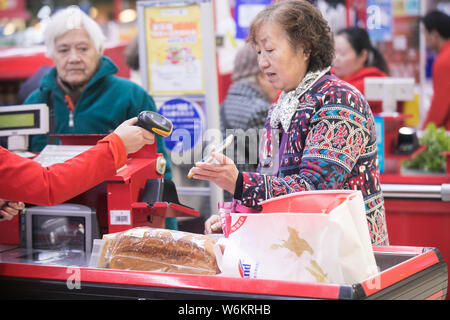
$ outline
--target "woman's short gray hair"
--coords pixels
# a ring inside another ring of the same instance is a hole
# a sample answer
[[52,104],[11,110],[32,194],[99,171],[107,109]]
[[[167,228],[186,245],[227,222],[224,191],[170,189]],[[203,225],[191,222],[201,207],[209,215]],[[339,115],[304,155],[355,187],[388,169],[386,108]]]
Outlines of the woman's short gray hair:
[[57,12],[52,16],[50,21],[45,30],[44,37],[47,50],[47,56],[53,58],[55,39],[60,36],[73,29],[84,28],[90,37],[93,43],[95,48],[99,54],[103,54],[105,37],[99,25],[90,17],[86,14],[77,6],[71,6]]

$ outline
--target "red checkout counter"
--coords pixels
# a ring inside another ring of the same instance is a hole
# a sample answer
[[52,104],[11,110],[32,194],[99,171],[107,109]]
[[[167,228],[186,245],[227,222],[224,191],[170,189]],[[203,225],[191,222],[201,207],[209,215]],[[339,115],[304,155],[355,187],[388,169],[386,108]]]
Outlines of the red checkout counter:
[[[385,200],[385,205],[387,226],[389,234],[389,240],[391,245],[402,245],[415,246],[419,245],[437,248],[441,254],[443,261],[449,263],[450,257],[450,175],[442,177],[405,176],[385,175],[381,177],[382,181],[382,188]],[[450,295],[447,295],[448,300]]]
[[423,151],[423,148],[419,148],[412,154],[408,156],[395,154],[399,127],[403,126],[404,115],[385,118],[385,134],[384,138],[385,150],[385,170],[381,177],[381,186],[384,197],[388,232],[390,245],[403,246],[420,246],[433,247],[438,249],[444,261],[448,263],[450,259],[450,152],[446,152],[446,164],[447,172],[440,174],[410,173],[402,172],[401,165],[403,160],[410,158]]
[[[329,299],[348,300],[371,299],[445,299],[448,290],[449,232],[450,208],[444,185],[449,182],[449,175],[433,177],[402,177],[398,174],[385,174],[381,178],[385,195],[390,246],[373,246],[375,258],[380,271],[376,276],[351,285],[341,284],[327,284],[223,277],[219,275],[212,276],[89,268],[88,257],[84,252],[40,250],[20,246],[19,219],[0,223],[0,297],[4,299],[222,299]],[[175,203],[159,202],[150,205],[139,200],[147,180],[163,176],[156,172],[158,155],[154,145],[146,147],[129,158],[126,166],[113,177],[69,202],[84,204],[96,209],[101,233],[112,233],[143,225],[164,228],[165,217],[182,216],[200,216],[197,211]],[[111,210],[130,212],[130,225],[119,225],[112,223],[110,215]],[[410,191],[414,184],[419,184],[417,193]],[[81,145],[85,142],[76,139]]]
[[[43,226],[28,217],[25,212],[9,221],[1,221],[0,226],[0,277],[7,280],[11,277],[20,276],[16,268],[12,275],[7,271],[10,258],[14,258],[20,264],[28,268],[27,273],[32,276],[39,275],[41,266],[60,265],[68,265],[80,267],[85,266],[89,258],[87,246],[92,246],[92,241],[87,240],[95,235],[100,238],[102,234],[118,232],[140,226],[146,226],[158,228],[165,228],[165,217],[197,217],[201,214],[194,209],[184,206],[178,202],[178,198],[172,195],[177,192],[175,186],[169,182],[164,182],[164,189],[172,193],[167,197],[175,201],[167,201],[163,194],[163,189],[151,190],[159,184],[148,183],[154,181],[164,181],[163,175],[165,170],[165,160],[162,154],[157,153],[156,144],[145,146],[137,152],[129,155],[125,166],[119,169],[116,174],[97,186],[66,202],[69,204],[82,205],[87,208],[91,208],[95,214],[95,224],[88,219],[80,220],[79,212],[65,213],[56,210],[50,218],[68,222],[63,225],[64,233],[56,235],[57,228],[48,227],[48,234],[41,233],[34,235],[34,229],[35,224],[39,229]],[[81,229],[85,235],[82,245],[85,250],[73,250],[65,248],[57,250],[40,250],[29,244],[25,238],[29,236],[33,237],[49,239],[53,238],[50,242],[57,243],[58,236],[65,241],[72,236],[71,221],[75,217],[75,221],[83,221]],[[64,145],[94,145],[97,141],[105,135],[58,135]],[[147,202],[149,192],[155,201]],[[0,290],[4,295],[6,287],[0,286]],[[87,230],[99,229],[95,231],[87,235]],[[121,213],[119,220],[113,213]],[[14,297],[8,293],[6,297]]]
[[374,277],[352,285],[322,284],[224,277],[217,275],[196,275],[89,268],[83,265],[84,257],[62,253],[28,252],[20,248],[5,250],[0,254],[0,298],[5,299],[178,299],[294,299],[337,299],[342,300],[383,299],[387,300],[428,299],[437,300],[444,299],[447,292],[447,266],[436,249],[419,247],[375,246],[374,251],[377,264],[381,272]]
[[[99,234],[114,233],[140,226],[147,226],[157,228],[165,228],[165,217],[197,217],[201,215],[197,210],[184,206],[177,201],[155,201],[150,204],[141,201],[146,190],[148,180],[163,179],[163,174],[159,173],[157,169],[166,163],[164,157],[156,152],[156,144],[145,146],[137,152],[129,155],[125,166],[119,169],[115,175],[93,188],[65,202],[83,205],[94,209],[98,220]],[[21,217],[16,216],[10,221],[1,221],[0,226],[0,244],[7,245],[19,245],[24,232]],[[93,145],[106,135],[97,135],[56,135],[61,141],[63,145]],[[124,223],[114,221],[113,213],[124,212],[127,216]],[[176,194],[176,188],[172,185],[168,185],[173,187],[168,191]]]
[[[350,285],[344,284],[320,284],[312,283],[224,277],[219,275],[198,275],[89,268],[89,256],[83,252],[41,250],[23,247],[16,244],[0,244],[0,298],[5,299],[160,299],[175,300],[196,299],[323,299],[346,300],[377,299],[426,299],[441,300],[446,298],[448,283],[448,272],[447,265],[438,249],[432,247],[412,246],[373,246],[375,258],[380,271],[377,275],[364,281]],[[144,154],[131,156],[126,167],[121,170],[112,178],[81,196],[81,203],[87,204],[86,199],[105,199],[106,208],[97,207],[99,225],[105,227],[108,233],[115,232],[142,225],[164,227],[164,216],[199,216],[198,212],[189,208],[169,203],[156,203],[150,207],[137,200],[144,183],[143,176],[154,177],[156,162],[155,151],[143,150]],[[131,211],[133,225],[121,226],[113,225],[107,213],[112,209]]]

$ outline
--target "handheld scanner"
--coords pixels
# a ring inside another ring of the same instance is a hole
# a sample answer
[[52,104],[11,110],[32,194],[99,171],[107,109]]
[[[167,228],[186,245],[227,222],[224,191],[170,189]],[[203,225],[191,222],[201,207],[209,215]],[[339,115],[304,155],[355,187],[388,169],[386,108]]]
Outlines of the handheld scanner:
[[172,133],[173,125],[171,121],[158,113],[150,111],[142,111],[138,116],[138,122],[135,124],[149,131],[164,137],[168,137]]

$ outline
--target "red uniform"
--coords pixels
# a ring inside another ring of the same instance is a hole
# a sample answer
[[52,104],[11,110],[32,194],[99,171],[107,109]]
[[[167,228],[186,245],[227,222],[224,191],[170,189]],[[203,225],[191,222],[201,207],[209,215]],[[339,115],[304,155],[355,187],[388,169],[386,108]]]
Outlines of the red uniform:
[[96,145],[79,155],[65,162],[46,167],[32,160],[21,157],[0,147],[0,198],[11,201],[18,201],[40,205],[54,205],[65,201],[97,185],[112,176],[116,174],[116,170],[125,164],[127,156],[123,143],[119,136],[113,133],[99,141]]
[[424,129],[429,122],[434,122],[437,127],[445,127],[446,130],[450,130],[450,41],[447,41],[438,54],[434,62],[432,70],[433,84],[433,96],[423,127]]
[[[364,79],[367,77],[386,77],[386,74],[380,70],[374,67],[364,67],[357,72],[351,75],[341,78],[343,80],[349,83],[355,87],[364,95]],[[368,101],[371,108],[373,114],[377,114],[382,112],[382,101]]]

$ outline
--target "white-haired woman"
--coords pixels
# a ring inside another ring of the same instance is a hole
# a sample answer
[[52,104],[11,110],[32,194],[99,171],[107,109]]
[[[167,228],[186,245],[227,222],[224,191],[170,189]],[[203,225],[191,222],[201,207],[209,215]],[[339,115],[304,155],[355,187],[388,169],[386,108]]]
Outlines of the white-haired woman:
[[[117,66],[108,58],[103,55],[105,37],[97,23],[76,6],[71,6],[54,14],[45,31],[45,42],[47,49],[47,55],[53,59],[55,66],[42,78],[39,88],[30,94],[24,104],[46,103],[50,108],[50,132],[58,134],[103,134],[110,133],[125,120],[137,116],[141,111],[146,110],[156,111],[156,106],[153,99],[143,88],[128,80],[114,75],[118,70]],[[30,151],[39,152],[47,145],[47,135],[35,135],[30,137]],[[170,160],[162,137],[157,136],[157,151],[163,154],[167,162],[165,178],[171,179],[171,169]],[[172,219],[170,223],[172,228],[176,228],[176,222]]]

